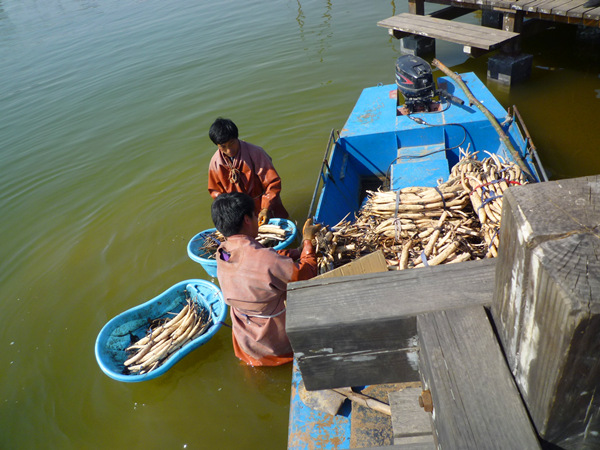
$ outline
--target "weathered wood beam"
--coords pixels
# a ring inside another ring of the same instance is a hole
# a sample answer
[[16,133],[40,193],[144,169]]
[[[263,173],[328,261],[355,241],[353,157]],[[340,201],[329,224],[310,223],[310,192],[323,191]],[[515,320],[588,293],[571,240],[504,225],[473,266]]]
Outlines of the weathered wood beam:
[[424,4],[425,4],[424,0],[409,0],[408,3],[409,9],[409,13],[413,14],[424,15],[425,13]]
[[388,18],[378,22],[378,26],[403,32],[407,32],[416,35],[453,42],[472,47],[475,47],[487,50],[491,50],[498,47],[504,43],[518,37],[518,33],[466,23],[440,19],[434,17],[417,15],[407,13],[403,13]]
[[[451,7],[444,8],[427,15],[427,17],[432,17],[447,20],[452,20],[470,13],[474,11],[471,9],[462,7],[450,6]],[[404,32],[390,28],[389,27],[388,31],[390,35],[397,39],[401,39],[412,35],[412,33]]]
[[311,390],[418,380],[416,316],[421,313],[470,305],[489,305],[494,291],[495,259],[488,259],[426,268],[296,282],[288,285],[286,329],[307,389]]
[[494,300],[492,311],[508,362],[537,429],[542,438],[553,444],[570,448],[600,448],[600,435],[588,431],[600,429],[600,301],[600,175],[581,178],[555,181],[509,188],[504,194],[502,221]]
[[432,399],[434,428],[439,448],[458,449],[483,449],[488,448],[509,449],[531,449],[540,448],[539,440],[529,418],[490,324],[484,308],[474,306],[448,311],[438,311],[418,316],[418,332],[421,345],[420,352],[420,367],[424,390],[429,391]]

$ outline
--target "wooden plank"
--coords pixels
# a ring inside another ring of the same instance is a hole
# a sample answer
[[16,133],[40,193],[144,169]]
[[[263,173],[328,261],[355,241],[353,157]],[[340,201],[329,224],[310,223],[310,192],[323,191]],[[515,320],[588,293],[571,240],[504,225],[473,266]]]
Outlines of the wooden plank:
[[[555,22],[568,23],[576,23],[591,27],[600,27],[600,6],[593,0],[572,0],[561,7],[554,12],[549,13],[538,10],[539,6],[545,5],[555,0],[468,0],[464,1],[454,0],[436,0],[427,2],[443,5],[449,5],[461,8],[476,10],[490,9],[503,12],[510,11],[526,11],[528,18],[540,18],[549,23]],[[399,31],[394,32],[400,35],[403,33]],[[391,34],[395,31],[390,29]],[[411,33],[404,33],[405,36]],[[434,16],[435,12],[430,15]],[[583,20],[575,20],[580,18]]]
[[[451,20],[473,12],[473,10],[466,8],[454,6],[449,6],[449,7],[441,9],[430,14],[427,16],[447,20]],[[411,33],[398,31],[390,28],[388,31],[391,35],[397,39],[401,39],[412,35]],[[413,13],[412,10],[409,12]]]
[[536,433],[529,419],[486,314],[483,307],[470,307],[448,311],[438,311],[418,316],[418,331],[421,344],[420,355],[420,368],[423,379],[424,388],[431,391],[433,403],[433,419],[435,434],[440,448],[460,449],[514,448],[533,449],[540,447]]
[[427,445],[430,450],[438,448],[434,443],[431,416],[420,407],[418,400],[422,391],[421,382],[416,386],[405,386],[399,390],[388,394],[389,402],[392,413],[392,420],[394,443],[395,446],[415,444]]
[[[532,4],[537,3],[543,1],[547,1],[545,0],[524,0],[516,3],[511,6],[511,9],[518,10],[531,11],[535,11],[535,8]],[[528,8],[533,7],[534,9],[530,9]]]
[[513,38],[518,34],[476,25],[442,20],[429,17],[415,16],[405,13],[393,17],[379,23],[382,26],[390,26],[394,28],[420,35],[442,39],[467,45],[475,46],[480,48],[489,49],[493,46]]
[[507,359],[539,434],[550,443],[571,448],[600,448],[600,437],[587,431],[600,429],[600,400],[596,394],[600,388],[600,175],[521,186],[505,191],[500,239],[503,244],[499,250],[493,314]]
[[442,308],[454,308],[469,305],[489,305],[494,291],[495,258],[426,268],[296,282],[288,285],[286,329],[307,388],[311,390],[418,380],[416,315]]
[[[558,22],[579,23],[588,26],[596,27],[600,26],[600,8],[595,8],[589,0],[527,0],[517,3],[511,8],[516,9],[521,9],[530,13],[534,13],[539,17],[548,22]],[[582,19],[581,21],[572,19]]]
[[586,12],[583,17],[587,20],[591,20],[596,21],[596,26],[600,26],[600,7],[599,7],[592,10]]
[[553,1],[554,0],[537,0],[527,4],[524,6],[524,10],[530,12],[541,12],[541,8],[547,3],[549,3]]
[[378,22],[378,26],[428,37],[440,39],[465,45],[489,50],[497,47],[501,44],[517,37],[519,33],[515,33],[482,26],[444,20],[431,17],[414,15],[407,13],[403,13]]
[[520,0],[505,1],[507,0],[488,0],[483,4],[481,9],[487,9],[487,7],[492,7],[492,9],[497,8],[512,10],[513,5],[517,4]]
[[586,13],[587,13],[594,10],[595,8],[586,7],[582,5],[575,7],[567,11],[567,16],[569,17],[578,18],[582,19]]
[[[418,342],[416,330],[416,317],[405,321],[397,320],[384,324],[383,334],[388,336],[387,340],[381,337],[366,336],[373,349],[341,352],[336,349],[342,338],[331,338],[328,347],[315,348],[314,355],[309,352],[296,351],[299,345],[293,346],[305,384],[307,390],[315,390],[386,383],[418,381]],[[411,337],[391,335],[390,329],[400,327],[402,326],[413,335]],[[347,340],[351,340],[351,329],[337,327],[338,332]],[[371,328],[377,328],[371,322]],[[313,333],[321,333],[319,329]],[[322,354],[327,351],[331,354]]]
[[542,5],[537,9],[544,14],[550,14],[565,15],[567,6],[572,3],[572,0],[556,0],[548,2]]
[[[568,13],[571,11],[580,11],[581,17],[582,17],[584,8],[586,11],[592,8],[584,6],[588,0],[571,0],[570,2],[559,7],[555,9],[555,14],[560,16],[571,17],[576,17]],[[577,12],[573,13],[577,15]]]

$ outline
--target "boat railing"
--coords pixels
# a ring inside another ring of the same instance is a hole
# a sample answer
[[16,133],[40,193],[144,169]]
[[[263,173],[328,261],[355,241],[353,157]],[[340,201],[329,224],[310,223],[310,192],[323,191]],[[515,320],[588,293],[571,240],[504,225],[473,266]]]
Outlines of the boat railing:
[[548,177],[539,158],[536,147],[533,142],[525,123],[516,106],[517,105],[512,105],[513,115],[517,120],[513,122],[517,125],[526,142],[526,153],[524,157],[531,155],[533,167],[539,181],[548,181]]
[[308,213],[307,219],[313,217],[315,213],[314,209],[316,205],[317,198],[321,191],[324,185],[326,178],[327,177],[331,178],[330,170],[329,165],[329,159],[333,146],[339,137],[339,131],[332,129],[329,138],[324,155],[322,163],[316,183]]

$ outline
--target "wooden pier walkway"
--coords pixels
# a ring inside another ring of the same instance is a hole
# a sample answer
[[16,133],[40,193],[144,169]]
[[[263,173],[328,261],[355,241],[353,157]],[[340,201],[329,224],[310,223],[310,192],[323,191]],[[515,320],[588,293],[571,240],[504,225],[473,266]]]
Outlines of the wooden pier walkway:
[[[428,0],[426,2],[449,6],[450,7],[427,16],[424,15],[424,8],[425,0],[409,0],[409,14],[424,16],[430,18],[451,19],[475,10],[490,11],[495,11],[507,16],[515,16],[519,15],[527,19],[538,19],[546,21],[573,24],[596,28],[600,28],[600,0]],[[380,21],[378,25],[389,29],[393,32],[412,32],[404,27],[405,13]],[[506,31],[516,31],[506,20],[502,28]],[[415,20],[422,20],[422,18],[415,18]]]
[[[401,51],[419,56],[433,51],[435,39],[462,44],[465,53],[476,57],[493,50],[501,48],[505,56],[510,54],[509,61],[504,57],[495,59],[488,67],[488,77],[508,84],[529,77],[532,57],[520,54],[521,37],[538,31],[555,23],[565,23],[593,29],[600,33],[600,0],[408,0],[409,12],[396,15],[379,21],[377,25],[387,29],[391,35],[398,39],[413,37],[413,42],[404,40]],[[478,10],[483,12],[482,26],[454,21],[454,19]],[[447,6],[426,16],[425,13],[425,2]]]

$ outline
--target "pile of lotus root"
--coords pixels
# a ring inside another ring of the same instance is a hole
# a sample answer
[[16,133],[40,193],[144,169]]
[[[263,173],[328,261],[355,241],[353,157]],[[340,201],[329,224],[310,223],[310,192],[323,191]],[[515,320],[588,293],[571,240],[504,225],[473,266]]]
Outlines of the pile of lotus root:
[[390,270],[399,270],[493,257],[497,256],[503,192],[511,185],[526,184],[526,179],[518,165],[504,161],[499,155],[491,154],[481,161],[474,154],[461,150],[460,162],[454,166],[447,181],[435,187],[410,187],[395,191],[367,191],[368,199],[352,221],[348,216],[335,226],[322,228],[317,235],[317,254],[320,274],[338,267],[367,254],[382,249]]

